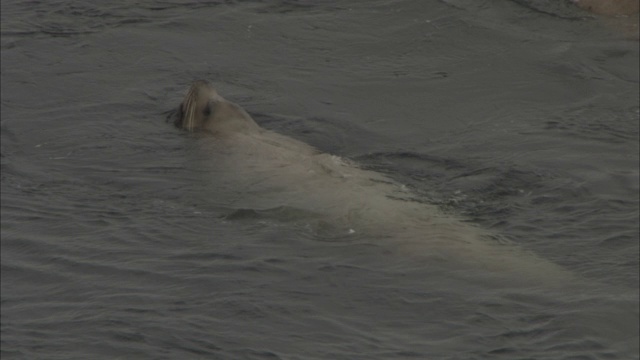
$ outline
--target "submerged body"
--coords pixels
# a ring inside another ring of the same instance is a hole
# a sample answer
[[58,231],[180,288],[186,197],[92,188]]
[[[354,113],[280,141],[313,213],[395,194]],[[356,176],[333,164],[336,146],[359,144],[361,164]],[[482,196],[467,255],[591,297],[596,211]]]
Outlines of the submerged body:
[[241,107],[224,99],[205,81],[196,81],[181,106],[176,126],[192,131],[200,131],[212,136],[216,140],[209,144],[217,170],[226,169],[216,176],[226,177],[245,190],[227,205],[240,209],[252,209],[261,210],[279,207],[290,207],[321,216],[329,222],[354,232],[371,231],[378,233],[387,227],[395,229],[421,224],[431,224],[435,218],[442,217],[435,207],[418,201],[401,185],[379,173],[362,169],[345,159],[321,152],[303,142],[260,128],[250,116]]
[[520,270],[530,277],[565,278],[569,275],[558,266],[511,245],[499,244],[485,231],[420,200],[403,186],[381,174],[360,168],[347,160],[321,152],[303,142],[260,128],[247,112],[237,105],[224,99],[206,81],[195,81],[180,107],[175,126],[191,131],[197,131],[207,135],[203,146],[209,161],[209,172],[224,189],[216,189],[215,202],[233,211],[273,211],[285,209],[301,214],[296,218],[309,224],[331,229],[335,235],[354,235],[365,236],[372,241],[385,240],[397,251],[438,261],[456,261],[460,264],[500,271]]

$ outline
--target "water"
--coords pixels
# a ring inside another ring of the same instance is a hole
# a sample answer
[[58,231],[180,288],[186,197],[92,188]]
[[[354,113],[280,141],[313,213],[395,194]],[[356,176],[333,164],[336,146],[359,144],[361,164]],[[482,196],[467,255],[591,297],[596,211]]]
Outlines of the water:
[[[2,358],[13,359],[157,358],[162,359],[396,359],[621,359],[638,358],[638,132],[638,43],[611,19],[597,18],[562,2],[454,0],[435,2],[385,1],[162,2],[35,2],[2,2]],[[193,79],[210,79],[224,96],[242,105],[264,127],[357,162],[408,186],[423,202],[437,205],[448,215],[460,217],[571,273],[575,280],[561,286],[463,265],[452,256],[435,261],[398,251],[393,241],[312,228],[296,210],[231,212],[216,195],[239,190],[235,183],[214,189],[216,166],[203,167],[202,140],[165,123],[166,112],[176,107]]]

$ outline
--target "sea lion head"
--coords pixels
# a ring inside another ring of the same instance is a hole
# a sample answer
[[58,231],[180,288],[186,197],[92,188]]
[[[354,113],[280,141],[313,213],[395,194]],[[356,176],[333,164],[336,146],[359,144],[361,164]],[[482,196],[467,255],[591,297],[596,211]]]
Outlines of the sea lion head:
[[248,132],[260,130],[258,126],[248,113],[238,105],[227,100],[220,96],[214,88],[207,81],[201,80],[193,82],[178,110],[178,116],[175,122],[176,126],[191,132],[198,131],[205,131],[214,134],[220,134],[238,132]]

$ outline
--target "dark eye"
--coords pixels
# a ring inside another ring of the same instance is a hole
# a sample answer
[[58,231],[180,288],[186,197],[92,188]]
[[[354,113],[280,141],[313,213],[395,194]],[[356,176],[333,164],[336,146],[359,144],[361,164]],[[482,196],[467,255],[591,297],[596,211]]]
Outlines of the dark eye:
[[205,116],[209,116],[211,113],[211,108],[210,104],[206,104],[208,105],[204,108],[203,113]]

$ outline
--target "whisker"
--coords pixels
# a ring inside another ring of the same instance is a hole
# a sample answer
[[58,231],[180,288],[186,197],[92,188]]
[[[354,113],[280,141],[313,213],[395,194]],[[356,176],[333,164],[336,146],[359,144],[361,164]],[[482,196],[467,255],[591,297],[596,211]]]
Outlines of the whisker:
[[195,124],[195,119],[196,103],[195,99],[197,95],[197,91],[196,87],[192,85],[187,94],[185,98],[184,106],[183,121],[183,128],[189,131],[193,131]]

